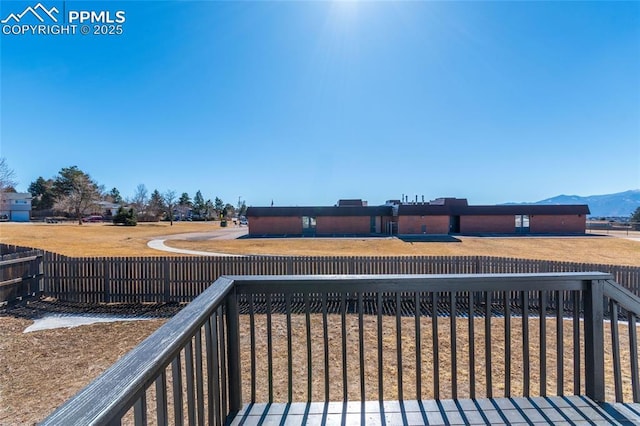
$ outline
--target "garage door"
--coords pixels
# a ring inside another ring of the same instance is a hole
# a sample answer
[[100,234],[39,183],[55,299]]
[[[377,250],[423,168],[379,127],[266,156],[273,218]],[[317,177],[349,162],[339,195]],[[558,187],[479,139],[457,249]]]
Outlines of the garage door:
[[14,211],[12,212],[11,213],[11,219],[9,220],[16,222],[28,222],[29,220],[29,212],[27,211]]

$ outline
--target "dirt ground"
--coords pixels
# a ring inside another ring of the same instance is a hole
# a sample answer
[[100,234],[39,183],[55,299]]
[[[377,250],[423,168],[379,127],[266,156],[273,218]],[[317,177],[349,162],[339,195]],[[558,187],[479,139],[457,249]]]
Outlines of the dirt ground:
[[[42,419],[166,321],[162,319],[143,321],[97,324],[70,329],[45,330],[26,334],[21,333],[32,321],[24,317],[0,315],[0,425],[6,426],[34,424]],[[629,265],[640,265],[640,244],[636,241],[611,237],[586,236],[581,238],[463,238],[461,243],[404,243],[391,239],[369,240],[358,239],[342,240],[300,240],[168,241],[171,246],[233,253],[367,255],[485,255]],[[61,224],[0,224],[0,242],[40,248],[72,256],[169,255],[148,248],[146,244],[150,239],[163,235],[215,231],[216,223],[178,223],[173,226],[162,224],[142,224],[134,228],[119,227],[102,224],[71,225]],[[393,373],[393,358],[385,368],[389,370],[389,392],[393,395],[397,390]],[[415,351],[415,343],[409,325],[403,346],[408,352]],[[377,343],[376,333],[367,332],[365,346],[372,349]],[[416,392],[411,387],[411,362],[405,366],[408,372],[406,394]],[[430,372],[424,372],[424,397],[429,397]],[[385,339],[389,338],[389,353],[394,353],[394,334],[385,332]],[[371,364],[367,361],[367,375],[377,375]],[[306,357],[294,363],[300,368],[306,368]],[[273,362],[282,369],[285,361],[280,358]],[[368,389],[367,398],[377,392],[375,386]],[[348,388],[358,389],[358,376]],[[501,378],[497,375],[494,382],[499,389]],[[555,338],[551,329],[548,338],[551,343]],[[375,351],[367,351],[367,359],[375,355]],[[441,355],[447,353],[446,345],[441,348]],[[340,387],[339,380],[330,380],[334,385]],[[331,393],[340,399],[339,389]],[[357,356],[357,348],[347,356]],[[499,338],[495,348],[501,351]],[[447,360],[443,359],[441,365],[444,370]],[[458,346],[464,356],[465,346]],[[426,360],[429,348],[424,347]],[[337,366],[333,371],[342,374]],[[281,331],[282,325],[274,324]],[[242,367],[247,368],[246,358]],[[498,329],[495,336],[502,335]],[[512,362],[519,365],[515,357]]]

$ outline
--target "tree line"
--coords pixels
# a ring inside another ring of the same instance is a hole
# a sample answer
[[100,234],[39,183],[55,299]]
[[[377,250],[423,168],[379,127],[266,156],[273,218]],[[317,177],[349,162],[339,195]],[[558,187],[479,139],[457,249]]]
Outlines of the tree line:
[[162,192],[156,189],[150,192],[144,184],[139,184],[131,198],[124,199],[117,188],[107,190],[75,165],[61,169],[55,177],[47,179],[39,177],[29,185],[28,191],[32,196],[32,211],[54,211],[77,219],[80,225],[84,216],[95,214],[102,216],[105,212],[112,213],[101,204],[103,201],[121,206],[113,222],[134,225],[139,221],[153,221],[168,220],[172,225],[174,220],[208,220],[225,219],[236,215],[240,216],[246,214],[246,203],[242,201],[236,206],[223,202],[218,196],[213,200],[205,199],[199,189],[192,199],[186,191],[179,196],[173,189]]

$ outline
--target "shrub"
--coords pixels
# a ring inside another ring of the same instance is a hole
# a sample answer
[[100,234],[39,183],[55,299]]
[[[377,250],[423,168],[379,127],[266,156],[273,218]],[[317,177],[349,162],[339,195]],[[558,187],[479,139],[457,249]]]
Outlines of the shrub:
[[116,215],[114,216],[113,221],[114,224],[122,224],[126,226],[137,226],[137,217],[133,209],[131,207],[128,211],[121,207],[120,207]]

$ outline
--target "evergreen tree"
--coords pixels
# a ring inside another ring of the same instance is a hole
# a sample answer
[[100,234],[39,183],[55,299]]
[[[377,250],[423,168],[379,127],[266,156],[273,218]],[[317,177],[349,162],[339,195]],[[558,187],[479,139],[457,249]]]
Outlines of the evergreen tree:
[[216,213],[219,218],[222,218],[223,216],[224,203],[220,198],[216,197],[214,203],[214,208]]
[[123,199],[118,189],[114,187],[114,188],[111,189],[107,195],[107,199],[111,202],[117,204],[123,204]]
[[194,215],[198,218],[205,216],[205,202],[200,190],[198,190],[194,196],[193,205],[192,211]]
[[55,201],[55,194],[53,190],[53,180],[51,179],[45,180],[44,178],[40,177],[29,185],[28,191],[32,196],[32,206],[33,210],[48,210],[54,207],[53,206]]
[[114,216],[113,221],[114,224],[121,224],[127,226],[137,226],[137,218],[135,213],[133,209],[131,208],[127,210],[121,206],[118,210],[117,214]]
[[165,211],[166,211],[166,207],[164,198],[157,189],[152,192],[148,205],[147,214],[155,220],[159,220],[162,216]]
[[183,219],[187,217],[190,210],[191,210],[192,204],[191,200],[188,194],[189,193],[183,192],[178,201],[178,209],[180,213],[181,218]]

